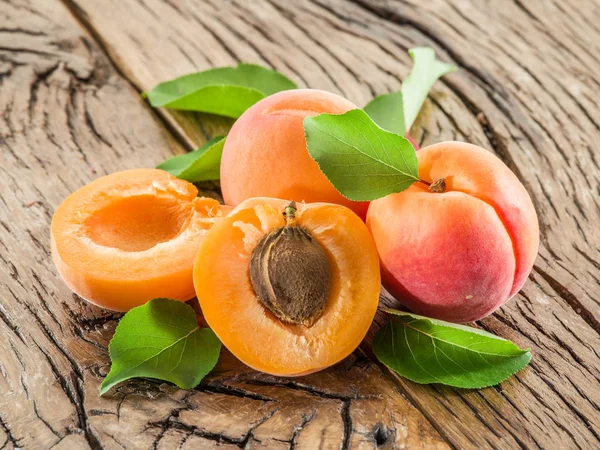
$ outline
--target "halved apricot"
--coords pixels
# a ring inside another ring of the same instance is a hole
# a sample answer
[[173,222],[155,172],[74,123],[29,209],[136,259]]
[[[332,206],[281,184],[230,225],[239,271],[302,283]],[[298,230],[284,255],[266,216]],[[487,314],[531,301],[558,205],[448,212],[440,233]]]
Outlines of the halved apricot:
[[53,260],[61,276],[73,291],[90,302],[102,307],[119,311],[126,311],[153,298],[166,297],[183,301],[194,297],[192,270],[195,257],[202,240],[212,225],[231,210],[212,199],[197,197],[198,191],[194,185],[174,177],[165,171],[154,169],[134,169],[115,173],[98,179],[71,194],[56,210],[51,224],[51,243]]
[[200,248],[194,267],[194,285],[205,319],[227,348],[244,363],[255,369],[275,375],[290,376],[304,375],[330,366],[348,356],[360,343],[370,326],[377,308],[380,289],[380,278],[378,256],[373,240],[361,219],[347,207],[327,203],[291,204],[283,199],[255,198],[244,201],[210,230]]

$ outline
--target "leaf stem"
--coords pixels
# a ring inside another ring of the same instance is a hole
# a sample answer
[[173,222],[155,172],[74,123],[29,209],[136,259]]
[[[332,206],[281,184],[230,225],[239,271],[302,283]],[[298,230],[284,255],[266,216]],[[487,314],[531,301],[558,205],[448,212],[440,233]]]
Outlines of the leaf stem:
[[428,186],[431,186],[431,183],[427,181],[420,178],[419,177],[418,181]]

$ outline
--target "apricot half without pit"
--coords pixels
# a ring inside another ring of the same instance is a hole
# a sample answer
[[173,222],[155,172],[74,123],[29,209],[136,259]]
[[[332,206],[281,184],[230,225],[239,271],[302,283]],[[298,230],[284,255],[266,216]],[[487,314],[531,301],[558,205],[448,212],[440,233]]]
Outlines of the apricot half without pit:
[[194,285],[206,321],[227,348],[244,363],[257,370],[279,376],[298,376],[314,372],[335,364],[350,354],[361,342],[370,326],[377,308],[380,289],[380,277],[378,255],[372,238],[362,220],[347,207],[324,203],[302,204],[269,198],[255,198],[244,201],[210,230],[200,248],[194,267]]
[[154,298],[163,297],[184,301],[194,298],[192,278],[193,263],[200,244],[210,227],[230,211],[230,207],[221,205],[214,199],[197,197],[198,191],[194,185],[158,169],[135,169],[118,172],[99,178],[71,194],[57,209],[53,217],[51,228],[52,258],[59,273],[73,291],[95,305],[118,311],[127,311]]

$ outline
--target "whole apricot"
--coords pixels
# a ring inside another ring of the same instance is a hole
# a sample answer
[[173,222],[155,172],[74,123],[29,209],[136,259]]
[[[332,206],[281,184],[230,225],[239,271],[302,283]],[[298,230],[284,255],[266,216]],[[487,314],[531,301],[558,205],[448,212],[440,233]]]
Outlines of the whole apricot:
[[93,304],[116,311],[126,311],[159,296],[185,301],[194,297],[192,274],[194,260],[201,242],[212,225],[228,213],[231,208],[221,205],[214,199],[197,197],[198,191],[194,185],[158,169],[135,169],[118,172],[99,178],[71,194],[56,210],[51,224],[51,240],[52,258],[59,273],[73,291]]
[[344,197],[337,191],[320,170],[317,163],[310,157],[306,145],[303,123],[305,117],[323,113],[340,114],[357,108],[354,104],[340,96],[325,91],[309,89],[300,89],[279,92],[260,101],[244,112],[235,123],[227,137],[223,150],[220,174],[222,192],[225,203],[234,206],[251,197],[269,197],[290,199],[300,202],[324,202],[340,204],[348,207],[364,219],[368,206],[367,202],[353,202]]
[[432,186],[417,182],[406,190],[371,202],[368,212],[367,223],[379,251],[384,286],[404,305],[415,313],[452,322],[467,322],[480,319],[492,313],[520,290],[533,266],[539,246],[539,229],[537,215],[527,191],[514,174],[502,161],[485,149],[461,142],[445,142],[420,149],[417,153],[420,178]]
[[257,370],[280,376],[295,376],[307,374],[333,365],[347,356],[357,347],[367,333],[376,312],[380,289],[380,271],[376,248],[364,222],[348,208],[339,205],[322,203],[300,204],[272,198],[255,198],[243,202],[208,232],[198,254],[194,267],[194,286],[206,321],[227,348],[244,363]]

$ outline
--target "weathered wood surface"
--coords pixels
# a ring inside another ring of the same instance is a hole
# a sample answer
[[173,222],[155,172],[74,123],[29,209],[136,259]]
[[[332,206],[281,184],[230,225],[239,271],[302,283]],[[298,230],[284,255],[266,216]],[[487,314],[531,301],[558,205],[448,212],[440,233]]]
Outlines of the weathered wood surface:
[[[453,447],[458,448],[596,448],[600,446],[600,228],[600,153],[595,146],[600,136],[600,112],[594,102],[599,85],[600,9],[596,2],[419,0],[392,1],[284,1],[66,0],[71,13],[57,0],[11,0],[0,3],[0,258],[0,448],[196,448],[200,447],[293,448]],[[68,193],[100,175],[125,168],[153,166],[168,155],[193,148],[230,125],[231,121],[207,116],[150,111],[137,93],[173,76],[243,60],[273,66],[303,85],[338,92],[362,106],[375,94],[397,89],[411,66],[405,49],[418,45],[432,45],[444,59],[462,68],[437,84],[413,133],[424,145],[447,139],[466,140],[492,149],[519,175],[534,199],[542,227],[542,245],[535,269],[521,294],[480,326],[532,349],[534,358],[529,368],[495,388],[472,392],[433,386],[422,386],[387,375],[360,353],[331,370],[300,379],[275,379],[246,369],[226,352],[215,373],[196,390],[182,391],[162,383],[130,382],[105,399],[97,397],[98,386],[109,365],[105,349],[118,316],[93,308],[71,295],[57,276],[48,255],[50,214]]]
[[225,353],[215,372],[196,390],[182,391],[162,383],[136,382],[127,384],[108,397],[98,398],[99,385],[109,366],[106,347],[119,316],[92,307],[70,293],[56,274],[49,256],[49,225],[54,208],[71,192],[96,177],[121,169],[153,166],[173,153],[185,151],[133,88],[120,76],[92,37],[83,31],[62,3],[42,0],[2,3],[0,32],[1,92],[0,226],[0,448],[50,449],[180,448],[232,447],[264,448],[365,446],[372,447],[377,441],[399,446],[448,448],[426,418],[399,393],[396,385],[375,365],[364,357],[352,357],[331,371],[297,380],[281,380],[255,373]]

